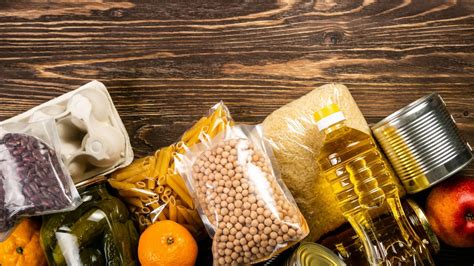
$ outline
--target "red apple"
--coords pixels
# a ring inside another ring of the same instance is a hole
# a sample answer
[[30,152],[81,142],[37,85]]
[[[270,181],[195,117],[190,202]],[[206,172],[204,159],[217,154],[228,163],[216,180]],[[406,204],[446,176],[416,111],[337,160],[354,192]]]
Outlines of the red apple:
[[441,183],[432,189],[427,199],[426,209],[426,213],[428,220],[437,236],[447,244],[456,247],[474,247],[474,178],[462,177],[453,177]]

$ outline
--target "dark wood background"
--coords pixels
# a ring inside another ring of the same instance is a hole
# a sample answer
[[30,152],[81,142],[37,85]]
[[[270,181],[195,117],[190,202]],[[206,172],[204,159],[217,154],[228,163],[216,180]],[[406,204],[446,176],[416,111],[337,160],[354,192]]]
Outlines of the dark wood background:
[[[331,82],[340,82],[348,86],[368,121],[373,123],[420,97],[434,91],[441,94],[467,140],[474,145],[474,1],[349,0],[343,1],[322,0],[312,1],[283,0],[241,1],[148,1],[132,2],[86,1],[6,0],[0,2],[0,120],[5,119],[78,87],[93,79],[104,82],[108,88],[131,137],[136,156],[141,156],[172,142],[213,104],[220,100],[225,101],[237,122],[259,123],[276,108],[303,95],[316,86]],[[474,177],[474,164],[470,164],[463,173]]]

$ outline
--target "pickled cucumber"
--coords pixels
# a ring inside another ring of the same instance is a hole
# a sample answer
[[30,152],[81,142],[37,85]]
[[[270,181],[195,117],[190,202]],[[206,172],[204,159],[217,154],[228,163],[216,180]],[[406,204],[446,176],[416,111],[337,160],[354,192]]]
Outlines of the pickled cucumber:
[[[77,244],[80,247],[85,246],[94,240],[94,238],[101,235],[107,223],[106,214],[101,210],[95,208],[90,210],[80,217],[79,220],[75,223],[73,225],[67,233],[75,236]],[[63,253],[60,246],[56,244],[52,254],[55,264],[63,264],[65,259]]]
[[[131,235],[129,226],[131,222],[130,220],[125,223],[116,224],[112,226],[114,235],[116,236],[116,240],[118,241],[117,245],[122,255],[123,265],[135,265],[134,260],[135,256],[135,252],[137,248],[137,244],[136,246],[134,236]],[[135,234],[137,234],[136,232],[135,230]]]
[[106,200],[104,200],[96,204],[94,204],[94,206],[102,210],[108,215],[111,220],[115,222],[119,222],[123,223],[129,220],[129,213],[127,208],[123,202],[116,198],[110,198]]
[[80,255],[80,259],[83,266],[101,266],[105,264],[103,255],[102,254],[99,250],[90,248],[86,248],[81,250]]
[[40,231],[40,240],[43,250],[47,250],[57,243],[56,242],[55,233],[57,230],[63,223],[66,218],[66,213],[60,213],[60,214],[44,216],[43,218],[43,222]]
[[111,266],[127,265],[124,263],[122,263],[121,258],[120,252],[114,240],[114,237],[112,232],[108,231],[106,231],[104,235],[103,241],[104,253],[106,260],[106,265]]
[[137,249],[139,240],[139,236],[134,224],[132,220],[128,220],[126,223],[126,224],[128,228],[128,233],[130,237],[131,243],[131,247],[133,254],[133,258],[137,258]]

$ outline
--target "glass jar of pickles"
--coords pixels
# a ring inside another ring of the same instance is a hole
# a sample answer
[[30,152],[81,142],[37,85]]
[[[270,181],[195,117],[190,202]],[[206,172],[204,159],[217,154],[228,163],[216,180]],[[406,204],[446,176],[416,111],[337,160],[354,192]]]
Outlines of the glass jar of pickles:
[[[368,265],[363,245],[353,229],[350,227],[345,229],[341,228],[337,234],[326,237],[319,242],[333,251],[348,265]],[[440,248],[440,244],[436,236],[432,230],[424,213],[420,207],[412,200],[402,200],[402,206],[410,226],[418,236],[431,254],[436,254]],[[380,234],[390,234],[395,225],[391,223],[389,219],[385,220],[381,220],[377,221],[381,229]]]
[[110,195],[105,186],[105,177],[100,176],[85,181],[77,185],[83,202],[78,208],[73,211],[44,216],[41,231],[41,244],[47,256],[49,265],[137,265],[136,255],[138,239],[138,235],[125,204],[117,198]]

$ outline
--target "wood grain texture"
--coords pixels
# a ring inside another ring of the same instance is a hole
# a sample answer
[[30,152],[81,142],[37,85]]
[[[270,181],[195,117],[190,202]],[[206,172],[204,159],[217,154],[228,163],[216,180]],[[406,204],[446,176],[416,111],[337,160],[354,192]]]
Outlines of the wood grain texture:
[[[474,143],[474,1],[350,0],[341,1],[327,0],[305,1],[289,0],[269,1],[114,1],[20,1],[0,1],[0,119],[5,119],[95,79],[106,84],[130,135],[136,156],[142,156],[173,141],[214,103],[222,99],[229,107],[235,119],[240,122],[259,123],[273,110],[303,95],[315,87],[330,82],[340,82],[348,86],[368,121],[374,123],[412,101],[433,91],[440,92],[468,142]],[[474,166],[472,162],[463,172],[474,177]]]

